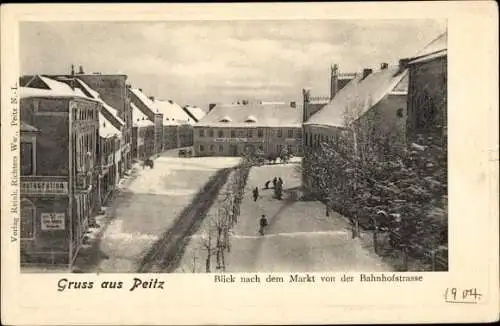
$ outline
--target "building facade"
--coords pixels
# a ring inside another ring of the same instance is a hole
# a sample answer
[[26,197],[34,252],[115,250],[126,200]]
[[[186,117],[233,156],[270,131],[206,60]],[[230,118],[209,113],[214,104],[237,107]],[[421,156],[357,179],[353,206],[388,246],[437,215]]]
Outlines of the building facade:
[[97,154],[100,103],[86,97],[63,84],[56,89],[21,87],[20,113],[21,117],[21,222],[21,258],[23,264],[36,263],[71,265],[82,243],[83,237],[93,214],[99,209],[97,186],[98,167]]
[[118,169],[117,165],[118,161],[116,155],[120,153],[121,138],[122,132],[118,129],[114,127],[110,121],[106,119],[101,112],[99,115],[99,140],[97,148],[100,171],[98,180],[99,198],[102,207],[104,206],[114,190],[117,183],[117,177]]
[[201,116],[195,109],[191,115],[186,110],[172,100],[159,100],[157,99],[153,101],[154,108],[163,114],[163,150],[175,148],[193,146],[193,125],[196,121],[193,117],[194,115]]
[[418,141],[418,136],[433,137],[434,141],[440,145],[445,146],[447,142],[447,34],[444,33],[425,47],[417,56],[409,60],[409,79],[407,133],[408,138],[408,142]]
[[362,74],[357,75],[338,92],[329,104],[312,116],[304,124],[304,147],[308,149],[318,147],[321,142],[338,143],[340,136],[345,135],[353,130],[357,130],[356,140],[360,148],[384,148],[384,152],[378,153],[381,155],[403,150],[406,145],[406,103],[408,84],[408,76],[405,62],[403,61],[398,65],[390,67],[383,62],[379,71],[374,72],[370,69],[364,69]]
[[124,175],[125,171],[131,169],[132,165],[131,147],[132,139],[132,131],[133,123],[131,107],[129,103],[127,82],[128,76],[121,74],[104,74],[96,73],[88,74],[80,73],[75,76],[81,80],[91,88],[97,92],[102,100],[111,107],[117,110],[118,116],[125,124],[123,131],[123,135],[124,139],[121,143],[121,151],[120,156],[123,162],[123,164],[118,167],[120,171],[120,178]]
[[237,156],[247,153],[259,151],[269,156],[279,155],[284,148],[294,155],[302,155],[301,109],[284,104],[275,104],[265,105],[257,103],[256,104],[216,106],[201,120],[194,127],[194,152],[196,156]]
[[147,118],[147,116],[142,113],[134,103],[130,103],[132,109],[134,121],[132,136],[133,137],[132,144],[132,152],[133,158],[139,160],[143,160],[150,157],[155,154],[155,126],[153,122]]
[[154,97],[149,97],[145,95],[141,89],[133,88],[129,88],[129,96],[130,100],[135,106],[149,121],[153,122],[154,128],[154,140],[153,153],[160,153],[163,149],[163,114],[155,107],[154,102],[155,101]]

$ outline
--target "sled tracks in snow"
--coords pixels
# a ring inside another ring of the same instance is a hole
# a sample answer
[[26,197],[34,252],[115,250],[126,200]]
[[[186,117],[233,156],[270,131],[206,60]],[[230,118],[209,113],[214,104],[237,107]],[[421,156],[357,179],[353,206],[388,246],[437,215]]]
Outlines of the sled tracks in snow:
[[209,180],[197,194],[190,204],[184,209],[174,223],[147,252],[139,263],[137,273],[158,272],[173,272],[178,266],[182,257],[188,242],[189,237],[196,233],[207,214],[210,208],[217,198],[219,192],[227,180],[230,173],[234,168],[226,168],[220,170],[213,176]]

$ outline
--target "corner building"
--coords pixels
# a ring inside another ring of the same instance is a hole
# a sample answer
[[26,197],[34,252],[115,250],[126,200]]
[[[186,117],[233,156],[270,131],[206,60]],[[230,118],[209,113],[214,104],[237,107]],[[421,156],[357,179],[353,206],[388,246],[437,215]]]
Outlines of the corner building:
[[302,116],[302,109],[297,107],[293,104],[257,104],[215,105],[194,127],[194,152],[196,156],[236,156],[261,150],[265,155],[277,155],[285,148],[294,155],[298,156],[302,155],[302,130],[301,126]]

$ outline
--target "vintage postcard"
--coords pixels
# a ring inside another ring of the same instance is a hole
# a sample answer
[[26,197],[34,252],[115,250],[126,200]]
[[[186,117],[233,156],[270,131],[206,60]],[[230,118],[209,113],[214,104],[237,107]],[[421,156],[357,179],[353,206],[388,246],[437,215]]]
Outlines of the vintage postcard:
[[2,323],[15,325],[96,324],[304,324],[432,322],[485,322],[499,319],[498,122],[498,17],[494,2],[326,3],[65,5],[2,5]]

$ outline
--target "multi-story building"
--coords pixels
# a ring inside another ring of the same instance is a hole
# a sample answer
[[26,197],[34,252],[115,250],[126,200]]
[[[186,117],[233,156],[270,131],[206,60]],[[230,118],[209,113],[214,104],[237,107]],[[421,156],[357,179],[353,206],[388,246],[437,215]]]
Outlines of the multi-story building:
[[119,153],[122,132],[118,129],[101,113],[99,113],[99,140],[97,148],[98,152],[98,157],[100,168],[98,183],[99,197],[101,205],[105,205],[106,202],[114,189],[117,182],[117,175],[118,171],[116,158],[117,152]]
[[149,120],[147,116],[142,113],[134,103],[130,103],[132,110],[134,122],[132,136],[133,137],[132,144],[132,154],[134,159],[143,160],[152,156],[155,152],[155,126],[153,122]]
[[132,116],[132,111],[129,102],[128,94],[127,75],[121,74],[111,74],[91,73],[87,74],[80,71],[80,73],[76,73],[76,77],[98,93],[103,102],[107,104],[111,107],[117,110],[118,116],[125,124],[123,128],[124,140],[121,145],[121,151],[120,156],[123,162],[123,164],[119,166],[120,176],[124,175],[125,171],[131,169],[132,163],[131,150],[133,121]]
[[447,140],[447,33],[444,33],[431,42],[414,57],[410,59],[408,64],[409,70],[408,115],[407,124],[407,132],[408,142],[416,141],[419,135],[425,136],[426,138],[433,137],[434,141],[442,146],[446,146]]
[[194,153],[198,156],[237,156],[244,153],[258,150],[267,155],[279,155],[284,148],[295,155],[301,155],[302,132],[301,128],[302,110],[294,105],[250,103],[243,105],[217,105],[212,108],[207,115],[194,125]]
[[85,96],[82,92],[67,85],[43,76],[33,76],[29,87],[20,87],[21,143],[21,241],[22,263],[31,263],[72,264],[80,247],[91,216],[99,209],[97,186],[98,167],[97,162],[97,143],[99,136],[99,114],[101,103]]
[[[193,134],[193,125],[195,121],[192,115],[188,114],[180,105],[171,100],[163,101],[165,100],[154,100],[153,105],[159,112],[163,114],[163,150],[182,147],[192,146]],[[196,113],[197,117],[201,114]],[[195,109],[193,112],[198,112]]]
[[154,103],[154,97],[149,97],[145,95],[141,89],[133,88],[129,88],[129,96],[130,100],[139,111],[149,120],[154,123],[154,148],[153,152],[158,153],[162,151],[163,137],[163,114],[156,109]]
[[353,126],[360,127],[355,129],[365,131],[357,133],[357,141],[360,147],[372,147],[376,145],[383,145],[375,142],[383,139],[386,150],[402,150],[405,146],[406,100],[408,85],[408,76],[405,60],[401,60],[399,65],[392,67],[383,62],[380,70],[375,72],[371,69],[364,69],[362,74],[358,75],[335,94],[330,103],[314,114],[303,124],[304,132],[304,148],[315,148],[322,142],[330,142],[337,143],[341,134],[349,133]]

